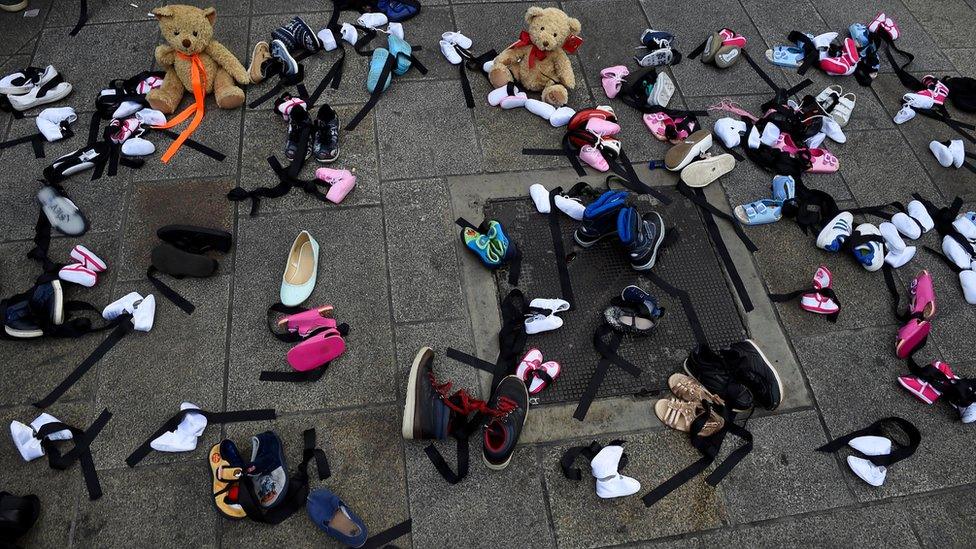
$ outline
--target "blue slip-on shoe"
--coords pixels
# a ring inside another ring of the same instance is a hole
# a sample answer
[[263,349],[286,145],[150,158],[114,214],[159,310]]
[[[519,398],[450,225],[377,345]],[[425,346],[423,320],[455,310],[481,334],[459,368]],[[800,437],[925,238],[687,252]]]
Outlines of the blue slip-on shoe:
[[804,49],[791,45],[777,45],[766,51],[766,58],[772,63],[777,66],[791,68],[796,68],[802,65],[805,55]]
[[849,32],[850,36],[855,42],[858,48],[862,48],[868,45],[869,41],[869,35],[867,26],[861,23],[854,23],[849,26]]
[[316,525],[320,529],[346,546],[359,548],[365,544],[368,534],[367,528],[361,518],[357,515],[329,489],[319,489],[311,492],[308,497],[306,508],[309,517]]

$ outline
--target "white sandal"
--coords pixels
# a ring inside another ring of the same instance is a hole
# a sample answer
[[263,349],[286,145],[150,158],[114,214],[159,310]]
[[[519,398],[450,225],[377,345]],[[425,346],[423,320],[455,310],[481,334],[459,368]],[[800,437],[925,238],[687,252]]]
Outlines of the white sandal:
[[848,93],[839,97],[837,103],[832,110],[831,115],[838,124],[842,127],[846,126],[849,121],[856,102],[856,95],[853,93]]

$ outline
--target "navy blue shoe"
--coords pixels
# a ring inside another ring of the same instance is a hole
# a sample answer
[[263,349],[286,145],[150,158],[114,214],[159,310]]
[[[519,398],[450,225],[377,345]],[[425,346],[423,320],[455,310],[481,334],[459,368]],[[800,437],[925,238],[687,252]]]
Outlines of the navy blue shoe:
[[626,203],[627,191],[607,191],[585,208],[582,222],[573,235],[577,244],[585,248],[590,247],[603,238],[617,234],[617,216]]
[[650,29],[646,29],[641,36],[641,43],[647,48],[653,50],[672,47],[675,38],[673,34],[669,32]]
[[252,437],[252,452],[251,461],[246,470],[261,507],[265,509],[270,509],[281,503],[286,495],[289,481],[288,469],[283,450],[283,446],[278,436],[271,430]]
[[5,311],[4,324],[4,329],[7,335],[18,338],[31,338],[40,337],[45,333],[35,315],[40,314],[47,314],[46,324],[57,326],[63,324],[64,318],[64,298],[59,280],[53,280],[35,288],[30,297],[22,301],[8,304]]
[[628,255],[632,268],[639,271],[652,269],[655,264],[658,251],[664,239],[665,231],[663,220],[658,212],[651,212],[643,217],[632,207],[620,209],[617,220],[617,232],[620,240],[628,250]]
[[333,493],[327,489],[318,489],[309,494],[306,507],[308,515],[317,527],[339,541],[344,545],[358,548],[365,544],[368,534],[365,524],[352,510]]
[[624,301],[640,305],[644,308],[644,311],[649,318],[656,320],[663,316],[665,309],[659,306],[657,300],[651,295],[641,288],[635,285],[629,285],[621,292],[621,297]]
[[501,380],[487,406],[489,418],[483,429],[483,458],[487,467],[493,470],[502,470],[508,466],[516,447],[525,422],[529,405],[528,391],[523,381],[518,376],[510,375]]

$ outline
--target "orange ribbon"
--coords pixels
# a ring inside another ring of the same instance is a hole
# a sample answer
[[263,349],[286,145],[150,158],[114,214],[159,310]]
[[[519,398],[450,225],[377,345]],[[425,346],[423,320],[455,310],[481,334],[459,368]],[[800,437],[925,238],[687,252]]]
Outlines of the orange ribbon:
[[166,163],[172,158],[182,145],[196,130],[203,118],[204,112],[206,81],[206,70],[198,54],[190,56],[177,52],[176,53],[180,58],[191,62],[191,77],[195,102],[180,113],[162,125],[153,127],[165,130],[181,123],[193,115],[191,122],[174,141],[162,157],[162,161]]

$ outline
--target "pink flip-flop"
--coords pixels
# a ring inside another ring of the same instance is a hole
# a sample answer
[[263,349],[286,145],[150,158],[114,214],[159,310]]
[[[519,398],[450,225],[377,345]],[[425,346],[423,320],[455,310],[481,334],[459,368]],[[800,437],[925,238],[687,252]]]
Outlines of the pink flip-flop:
[[333,305],[326,305],[320,307],[311,309],[298,313],[286,316],[278,321],[278,325],[284,327],[289,331],[293,332],[297,332],[299,336],[305,337],[317,328],[327,328],[332,329],[336,328],[336,320],[331,317],[333,310]]
[[300,372],[312,370],[321,366],[341,356],[345,350],[346,345],[338,330],[334,329],[327,329],[313,335],[295,346],[287,354],[287,360],[293,369]]
[[931,325],[928,321],[912,318],[903,327],[899,329],[896,341],[896,354],[898,358],[902,359],[906,358],[925,341],[931,330]]
[[812,165],[807,171],[809,173],[836,173],[839,169],[839,159],[824,149],[818,148],[813,149],[809,149]]
[[911,289],[912,298],[910,306],[911,313],[921,315],[923,319],[928,319],[935,315],[936,310],[935,295],[931,274],[927,271],[923,269],[915,278],[912,282]]

